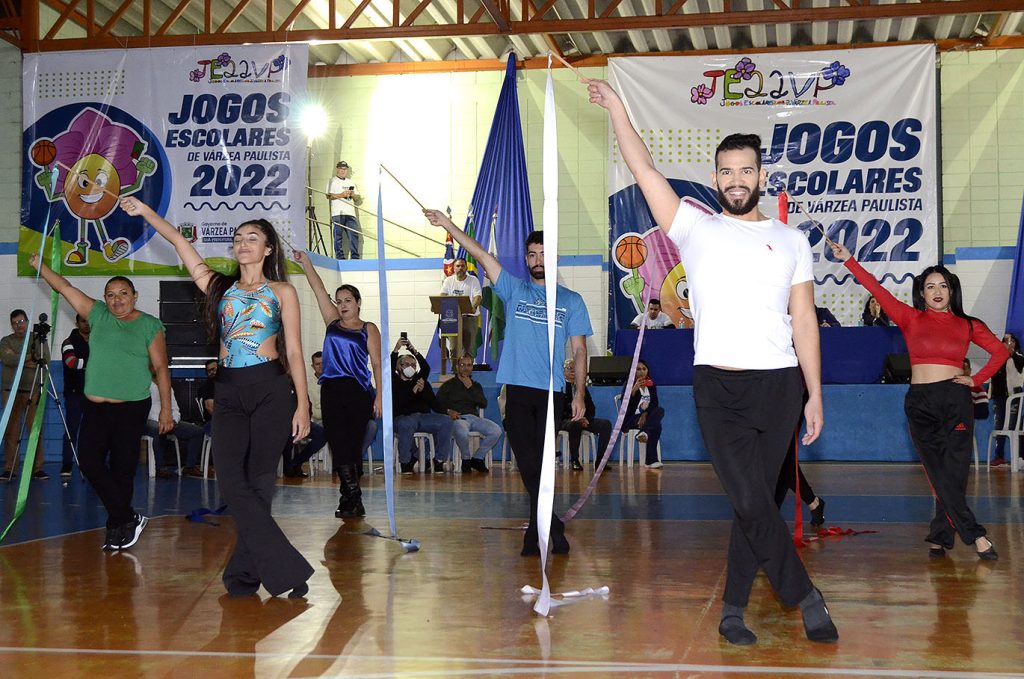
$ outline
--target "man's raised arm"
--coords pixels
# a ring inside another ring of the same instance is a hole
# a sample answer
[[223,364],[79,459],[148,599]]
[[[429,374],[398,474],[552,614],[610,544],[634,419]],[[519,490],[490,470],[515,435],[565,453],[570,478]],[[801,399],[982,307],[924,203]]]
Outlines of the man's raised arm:
[[440,210],[424,209],[423,213],[431,224],[442,227],[473,257],[482,265],[488,278],[493,284],[497,283],[502,268],[497,259],[488,253],[483,246],[457,226]]
[[656,169],[652,156],[634,127],[620,98],[606,81],[593,79],[587,84],[590,101],[608,110],[613,129],[619,148],[620,153],[637,182],[657,223],[666,234],[670,229],[680,203],[680,199],[665,177]]

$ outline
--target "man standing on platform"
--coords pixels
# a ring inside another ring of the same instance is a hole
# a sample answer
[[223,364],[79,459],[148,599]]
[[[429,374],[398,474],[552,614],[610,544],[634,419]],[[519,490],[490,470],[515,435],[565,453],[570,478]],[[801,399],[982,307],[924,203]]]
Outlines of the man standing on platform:
[[823,413],[818,326],[814,306],[812,260],[807,238],[799,231],[761,214],[757,202],[768,177],[761,165],[761,139],[755,134],[735,134],[725,137],[716,148],[713,181],[723,213],[708,215],[682,201],[655,165],[651,155],[631,123],[624,104],[607,82],[592,79],[588,84],[590,101],[608,110],[620,153],[643,194],[656,222],[677,247],[689,281],[695,324],[695,365],[693,385],[699,425],[713,465],[734,510],[719,633],[733,644],[753,644],[758,638],[745,625],[744,614],[757,570],[763,569],[783,605],[800,607],[807,637],[814,642],[836,642],[839,636],[820,592],[811,581],[772,497],[789,440],[798,424],[804,388],[801,369],[809,396],[804,412],[807,424],[803,444],[814,442],[823,427]]
[[[489,471],[485,462],[487,454],[492,450],[502,434],[502,428],[498,424],[478,415],[480,409],[486,408],[487,402],[482,386],[472,378],[474,363],[472,356],[464,355],[458,361],[456,367],[456,375],[442,384],[437,395],[439,400],[453,421],[453,434],[461,453],[463,474],[474,470],[484,473]],[[474,455],[470,455],[469,438],[471,433],[481,434],[480,444]]]
[[331,178],[326,192],[329,198],[335,255],[335,259],[346,259],[344,245],[346,237],[350,246],[350,259],[359,259],[361,255],[360,245],[361,239],[355,206],[361,204],[362,200],[355,184],[349,177],[350,167],[346,161],[339,161],[336,166],[336,175]]
[[[584,384],[586,377],[587,352],[585,340],[592,332],[588,311],[580,295],[561,285],[557,286],[555,315],[554,374],[548,360],[547,308],[546,300],[543,232],[533,231],[526,240],[526,263],[531,280],[517,279],[476,241],[461,230],[439,210],[423,210],[431,224],[442,227],[483,266],[496,294],[502,299],[506,310],[506,333],[496,382],[506,385],[506,431],[531,503],[530,523],[524,539],[521,556],[540,555],[537,522],[537,509],[546,425],[546,418],[549,383],[554,380],[554,413],[556,417],[562,412],[565,381],[561,370],[556,369],[565,359],[565,345],[570,342],[576,367],[576,384]],[[564,525],[556,515],[552,515],[551,531],[552,551],[557,554],[568,553],[570,546],[564,534]],[[579,420],[586,414],[583,393],[578,391],[572,402],[572,420]]]
[[675,326],[669,316],[662,311],[661,304],[659,299],[653,298],[649,300],[648,310],[646,314],[642,313],[637,315],[630,323],[630,327],[638,329],[643,321],[647,329],[655,329],[674,328]]
[[[467,355],[475,359],[474,345],[479,325],[479,308],[482,297],[482,291],[479,280],[476,276],[469,276],[466,259],[460,258],[454,261],[454,274],[445,278],[441,285],[440,295],[447,296],[464,296],[469,297],[473,307],[472,313],[462,315],[462,338],[454,339],[448,336],[442,344],[442,361],[447,361],[450,355],[454,363],[462,356]],[[452,353],[448,344],[458,345],[461,339],[461,350],[456,346]]]
[[63,403],[65,411],[67,430],[64,435],[62,458],[62,466],[60,472],[61,478],[71,478],[77,448],[78,436],[83,414],[84,387],[85,369],[89,355],[88,340],[91,328],[87,319],[76,314],[75,327],[61,345],[63,372]]

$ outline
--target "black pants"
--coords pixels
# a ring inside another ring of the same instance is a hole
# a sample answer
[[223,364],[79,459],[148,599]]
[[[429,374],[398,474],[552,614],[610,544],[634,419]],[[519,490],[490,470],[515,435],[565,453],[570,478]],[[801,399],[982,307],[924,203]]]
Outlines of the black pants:
[[[788,444],[785,458],[780,469],[778,480],[775,489],[775,500],[776,506],[781,507],[788,491],[796,492],[797,483],[799,486],[801,503],[810,504],[816,496],[797,461],[795,450],[799,429],[795,429],[793,435]],[[796,466],[796,471],[794,474],[794,466]]]
[[306,582],[314,569],[291,544],[272,516],[271,507],[276,481],[276,471],[283,447],[290,434],[296,402],[289,380],[278,361],[242,368],[220,368],[216,377],[212,448],[220,491],[235,520],[238,534],[234,551],[226,566],[223,579],[227,588],[263,585],[274,597]]
[[140,442],[152,402],[148,398],[144,400],[116,403],[100,403],[84,399],[83,417],[78,439],[78,449],[80,470],[100,498],[108,514],[106,526],[112,528],[126,524],[134,518],[132,503],[135,477],[140,455]]
[[328,443],[330,447],[334,466],[361,464],[363,451],[362,444],[368,422],[373,416],[373,395],[367,391],[353,378],[325,379],[321,386],[321,410]]
[[799,419],[803,388],[799,369],[731,371],[700,365],[694,371],[694,394],[699,425],[714,468],[734,510],[728,555],[726,584],[723,599],[728,604],[745,607],[758,569],[762,568],[783,604],[793,607],[810,594],[813,586],[793,544],[790,533],[774,502],[774,493],[788,442],[792,436]]
[[[522,480],[530,498],[530,523],[527,532],[527,540],[536,540],[537,532],[537,508],[545,431],[548,391],[516,385],[507,385],[505,417],[506,431]],[[554,413],[562,413],[564,395],[557,390],[554,394]],[[562,530],[562,523],[558,517],[552,514],[552,531]]]
[[973,545],[976,539],[986,535],[986,529],[978,523],[966,502],[966,489],[973,452],[974,425],[972,400],[969,387],[949,381],[927,384],[911,384],[905,398],[905,408],[911,436],[936,499],[936,510],[926,541],[948,549],[953,547],[955,534],[959,534],[964,543]]
[[595,454],[595,464],[599,462],[611,437],[612,424],[608,419],[596,418],[590,420],[588,426],[584,427],[581,421],[574,421],[570,419],[562,420],[559,424],[556,420],[557,428],[568,433],[570,456],[571,461],[578,461],[583,431],[593,432],[598,438],[597,450]]

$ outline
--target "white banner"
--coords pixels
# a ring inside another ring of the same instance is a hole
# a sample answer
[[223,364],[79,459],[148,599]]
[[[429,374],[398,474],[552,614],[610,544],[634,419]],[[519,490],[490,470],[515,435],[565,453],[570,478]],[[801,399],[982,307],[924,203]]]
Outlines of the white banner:
[[246,219],[267,218],[283,238],[299,248],[305,245],[306,142],[297,124],[306,89],[308,46],[268,44],[26,54],[24,58],[24,111],[22,227],[19,248],[19,271],[28,275],[27,254],[38,250],[39,235],[45,221],[60,221],[64,274],[180,274],[174,250],[139,219],[130,217],[117,208],[118,197],[133,195],[148,203],[173,224],[218,268],[227,266],[233,230]]
[[[711,184],[715,148],[723,137],[736,132],[760,134],[768,184],[759,208],[768,216],[778,216],[777,196],[782,190],[801,203],[815,221],[820,221],[831,239],[845,243],[854,255],[891,289],[909,294],[912,276],[938,260],[939,181],[934,48],[929,45],[869,49],[735,55],[610,58],[608,79],[621,97],[660,170],[681,194],[719,211]],[[829,307],[844,325],[859,325],[866,294],[831,256],[822,235],[792,202],[789,222],[807,232],[815,257],[816,296],[819,306]],[[633,234],[645,239],[649,250],[657,251],[663,245],[650,237],[646,204],[636,199],[633,179],[611,139],[610,174],[612,245]],[[614,257],[613,290],[620,291],[621,319],[635,312],[628,291],[639,289],[640,283],[628,281],[647,271]],[[663,294],[679,293],[679,305],[662,306],[685,325],[685,273],[677,272]],[[663,288],[660,280],[644,281]]]

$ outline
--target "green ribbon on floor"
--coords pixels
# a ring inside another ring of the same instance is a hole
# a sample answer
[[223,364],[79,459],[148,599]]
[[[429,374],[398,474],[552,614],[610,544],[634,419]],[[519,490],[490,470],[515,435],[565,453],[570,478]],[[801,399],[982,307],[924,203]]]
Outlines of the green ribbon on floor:
[[[39,386],[39,398],[30,434],[28,439],[27,448],[20,476],[14,514],[11,520],[0,535],[0,543],[4,540],[17,521],[24,513],[31,480],[31,471],[34,465],[37,444],[41,435],[41,430],[44,423],[46,405],[49,394],[48,381],[44,380]],[[54,224],[50,267],[59,274],[61,273],[60,224],[59,218]],[[59,296],[55,291],[50,291],[51,307],[50,317],[53,321],[51,329],[51,337],[56,335],[58,320],[57,313]],[[27,333],[21,363],[10,393],[13,397],[15,390],[14,386],[19,382],[28,343],[31,339],[31,333]],[[46,231],[41,234],[40,259],[45,251]],[[37,271],[36,278],[40,276]]]

